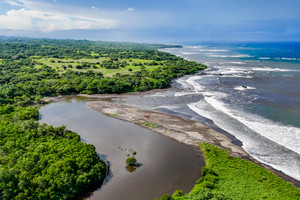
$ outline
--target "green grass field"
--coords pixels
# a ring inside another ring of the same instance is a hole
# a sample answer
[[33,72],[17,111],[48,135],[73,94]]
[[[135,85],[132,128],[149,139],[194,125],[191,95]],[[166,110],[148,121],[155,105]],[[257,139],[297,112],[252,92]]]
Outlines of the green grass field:
[[221,200],[225,199],[240,200],[260,200],[264,199],[273,200],[300,200],[300,190],[295,186],[290,183],[285,181],[266,169],[248,161],[230,155],[224,150],[218,148],[213,145],[206,143],[199,145],[203,152],[206,160],[206,166],[202,170],[202,175],[195,186],[190,193],[184,195],[182,191],[176,191],[172,197],[168,195],[164,195],[160,200],[186,200],[190,199],[194,200],[203,199],[216,199]]
[[[97,59],[91,59],[87,58],[75,60],[71,59],[67,59],[47,58],[43,58],[39,59],[38,57],[34,57],[39,64],[36,64],[37,69],[43,65],[46,65],[57,70],[61,73],[62,73],[70,69],[74,71],[80,71],[84,72],[90,70],[97,71],[95,72],[100,72],[105,76],[109,77],[114,75],[118,73],[123,74],[132,74],[137,71],[141,70],[141,66],[134,66],[134,64],[143,63],[146,70],[152,71],[153,70],[163,66],[163,61],[155,61],[160,65],[147,65],[147,63],[151,63],[155,60],[132,59],[119,59],[119,63],[120,62],[126,61],[128,65],[124,67],[120,67],[119,69],[108,69],[101,67],[101,65],[96,63],[101,63],[106,60],[110,59],[106,57],[100,57]],[[77,65],[81,65],[83,63],[95,64],[96,68],[81,69],[77,69],[76,67]],[[67,66],[72,64],[72,68],[68,68],[64,69],[63,65]]]
[[91,56],[99,56],[99,53],[91,52]]
[[3,64],[3,60],[1,58],[0,60],[0,64]]

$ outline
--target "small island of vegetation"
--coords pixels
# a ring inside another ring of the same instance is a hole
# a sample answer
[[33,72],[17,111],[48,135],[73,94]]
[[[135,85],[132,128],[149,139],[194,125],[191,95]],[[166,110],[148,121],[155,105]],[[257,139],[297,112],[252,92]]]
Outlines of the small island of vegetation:
[[137,165],[137,161],[135,157],[133,156],[129,157],[126,159],[126,162],[127,166],[136,166]]

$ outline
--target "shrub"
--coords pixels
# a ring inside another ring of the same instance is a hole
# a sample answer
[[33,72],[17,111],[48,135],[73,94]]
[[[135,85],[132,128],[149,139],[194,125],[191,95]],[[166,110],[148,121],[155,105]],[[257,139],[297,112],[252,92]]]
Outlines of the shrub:
[[128,157],[126,160],[126,164],[130,166],[132,166],[136,165],[137,160],[136,159],[133,155],[132,157]]
[[184,196],[184,194],[182,190],[177,190],[173,193],[172,197],[179,197]]

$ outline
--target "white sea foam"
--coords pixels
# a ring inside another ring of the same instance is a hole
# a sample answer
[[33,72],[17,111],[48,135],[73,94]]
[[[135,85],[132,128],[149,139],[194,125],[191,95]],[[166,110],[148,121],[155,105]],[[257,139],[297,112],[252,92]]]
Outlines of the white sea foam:
[[277,72],[275,71],[282,72],[287,72],[296,71],[298,70],[288,69],[274,68],[267,67],[261,68],[255,67],[253,68],[252,69],[252,70],[257,71],[268,71],[272,72],[270,71]]
[[287,58],[283,57],[280,59],[285,60],[300,60],[300,59],[296,58]]
[[230,50],[220,49],[197,49],[198,52],[227,52]]
[[243,78],[247,78],[251,79],[255,77],[247,75],[245,76],[243,76]]
[[181,52],[182,55],[195,55],[199,53],[196,52]]
[[300,129],[296,127],[290,126],[286,126],[279,123],[276,123],[256,115],[255,115],[246,116],[252,119],[250,120],[246,119],[243,115],[246,113],[241,113],[242,115],[238,117],[238,119],[251,129],[259,133],[265,137],[292,150],[299,154],[300,154]]
[[256,132],[265,137],[292,150],[300,154],[300,128],[290,126],[286,126],[278,123],[273,122],[260,116],[248,113],[246,113],[236,110],[231,110],[223,103],[213,96],[209,97],[203,97],[208,102],[217,110],[221,111],[227,115],[241,122]]
[[235,78],[244,78],[251,79],[255,77],[251,76],[245,75],[247,76],[243,75],[222,75],[222,77],[226,77]]
[[238,86],[233,89],[237,90],[241,90],[239,91],[246,90],[252,90],[257,89],[255,87],[247,86]]
[[185,48],[189,48],[196,49],[206,47],[206,45],[199,45],[197,46],[188,46]]
[[[260,142],[251,137],[250,130],[254,131],[268,139],[288,148],[295,152],[300,153],[300,129],[296,127],[282,125],[253,114],[245,113],[238,110],[231,110],[221,101],[216,98],[226,97],[228,95],[222,93],[209,92],[211,93],[204,93],[204,99],[199,102],[188,104],[188,107],[200,115],[212,120],[217,126],[233,135],[238,139],[243,142],[243,148],[254,157],[261,162],[268,164],[299,180],[300,178],[299,163],[293,160],[293,156],[288,154],[285,156],[291,158],[286,158],[281,155],[273,155],[267,153],[268,149],[260,149],[261,147],[256,143]],[[263,155],[264,151],[267,155]],[[287,159],[289,161],[281,161]]]
[[270,60],[272,58],[268,57],[260,57],[257,59],[266,60]]
[[205,53],[205,55],[207,55],[209,57],[224,57],[222,56],[228,57],[225,55],[213,53]]
[[245,62],[235,61],[232,61],[228,62],[221,62],[218,64],[233,64],[242,65],[247,63]]
[[[248,75],[233,75],[233,77],[240,78],[244,78],[251,79],[255,77]],[[246,72],[245,71],[245,73],[246,73]],[[247,73],[248,73],[248,72],[247,71]]]
[[185,77],[181,78],[180,78],[175,81],[180,84],[183,88],[190,88],[192,85],[187,82]]
[[176,97],[181,97],[187,95],[192,95],[196,93],[192,92],[177,92],[173,95]]
[[237,58],[245,58],[254,57],[246,54],[235,54],[237,55],[232,55],[228,57]]
[[202,78],[202,76],[195,76],[188,78],[186,81],[187,83],[193,86],[196,92],[203,91],[204,89],[204,87],[200,85],[200,84],[195,81],[198,80]]
[[235,62],[233,61],[228,63],[232,64],[236,64],[241,65],[246,64],[246,62]]
[[151,108],[154,109],[162,109],[175,110],[179,108],[179,106],[177,105],[161,105],[159,106]]
[[277,60],[288,60],[293,61],[300,60],[300,58],[293,58],[279,57],[274,58]]
[[[214,74],[218,73],[223,75],[227,75],[240,74],[250,73],[247,68],[232,66],[229,66],[225,67],[219,68],[215,71],[211,71],[211,73],[215,73]],[[209,73],[210,73],[210,72],[206,72]]]
[[150,96],[155,97],[165,97],[167,96],[163,93],[161,92],[157,92],[159,93],[156,93]]
[[254,57],[246,54],[240,54],[228,55],[213,53],[206,53],[207,56],[212,57],[228,58],[245,58]]

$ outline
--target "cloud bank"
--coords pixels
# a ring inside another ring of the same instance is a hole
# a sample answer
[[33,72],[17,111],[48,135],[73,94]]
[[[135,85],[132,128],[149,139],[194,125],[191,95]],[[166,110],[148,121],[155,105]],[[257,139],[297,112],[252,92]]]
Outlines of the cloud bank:
[[0,0],[0,34],[8,36],[16,36],[62,38],[104,40],[149,41],[153,42],[186,41],[300,41],[300,15],[298,9],[300,6],[300,0],[290,0],[288,5],[279,0],[254,0],[250,1],[222,0],[196,0],[182,1],[167,0],[161,1],[157,0],[145,1],[119,0],[100,0],[102,1],[90,0],[83,1],[77,0]]
[[37,31],[47,32],[59,30],[86,29],[109,29],[114,27],[118,24],[116,20],[107,18],[97,13],[88,14],[87,15],[88,11],[83,9],[76,9],[70,12],[71,8],[63,8],[52,4],[42,3],[24,0],[12,1],[14,0],[6,0],[4,1],[12,6],[18,7],[5,12],[7,13],[0,16],[0,29],[20,30]]

